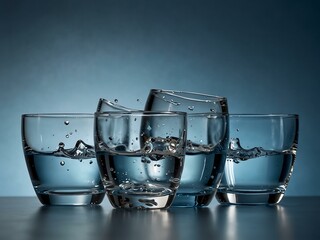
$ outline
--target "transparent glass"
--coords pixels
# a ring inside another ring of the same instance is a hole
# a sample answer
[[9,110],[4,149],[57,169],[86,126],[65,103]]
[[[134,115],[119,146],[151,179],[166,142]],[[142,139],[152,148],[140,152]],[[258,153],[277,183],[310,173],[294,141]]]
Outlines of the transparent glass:
[[112,205],[117,208],[160,209],[168,208],[172,203],[177,189],[179,185],[184,161],[186,142],[186,113],[170,112],[146,112],[140,111],[132,112],[118,112],[99,113],[95,113],[95,144],[98,163],[103,182],[107,192],[107,195]]
[[94,114],[24,114],[22,117],[22,142],[26,163],[33,186],[38,198],[42,204],[49,205],[76,205],[97,204],[101,203],[105,195],[104,188],[100,176],[95,154],[93,138],[93,132]]
[[298,138],[298,126],[299,120],[298,115],[290,114],[263,114],[257,115],[244,114],[240,115],[229,115],[230,127],[230,140],[227,155],[227,160],[223,177],[220,186],[216,195],[217,200],[223,204],[276,204],[280,202],[283,197],[288,185],[293,169],[296,157]]
[[183,111],[187,113],[188,124],[187,141],[187,146],[184,169],[181,179],[181,183],[172,206],[183,207],[205,206],[209,204],[214,196],[221,179],[223,170],[225,164],[228,135],[228,107],[226,98],[206,94],[180,91],[152,89],[149,93],[145,106],[145,110],[154,111]]

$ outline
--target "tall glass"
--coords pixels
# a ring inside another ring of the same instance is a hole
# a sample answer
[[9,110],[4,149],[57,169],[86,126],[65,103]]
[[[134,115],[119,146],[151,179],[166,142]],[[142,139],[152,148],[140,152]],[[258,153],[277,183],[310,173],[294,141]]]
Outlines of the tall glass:
[[223,204],[276,204],[280,202],[283,197],[288,185],[292,174],[295,161],[298,141],[298,127],[299,119],[298,115],[290,114],[238,114],[236,115],[230,114],[230,139],[225,170],[220,186],[216,195],[217,200]]
[[178,112],[154,112],[134,111],[114,112],[95,113],[95,145],[98,163],[103,182],[107,192],[107,195],[112,205],[117,208],[160,209],[167,208],[171,205],[179,185],[184,161],[186,142],[186,113]]
[[48,205],[76,205],[97,204],[101,203],[105,195],[104,188],[100,176],[95,154],[93,138],[93,134],[94,114],[81,114],[69,113],[67,114],[26,114],[22,115],[22,141],[25,159],[31,180],[35,191],[41,203]]
[[228,107],[226,98],[205,94],[189,92],[167,90],[151,89],[145,105],[145,110],[156,111],[182,111],[187,112],[188,125],[187,140],[187,147],[185,160],[185,164],[181,179],[181,183],[172,206],[192,207],[197,206],[205,206],[209,204],[214,196],[221,179],[225,163],[228,138]]

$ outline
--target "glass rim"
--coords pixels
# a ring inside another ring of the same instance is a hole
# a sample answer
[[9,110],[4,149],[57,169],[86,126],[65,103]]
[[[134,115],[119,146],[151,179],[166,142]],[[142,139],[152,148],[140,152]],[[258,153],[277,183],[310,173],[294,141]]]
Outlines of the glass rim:
[[111,107],[118,108],[119,108],[124,111],[139,111],[141,110],[129,108],[125,106],[119,104],[108,99],[104,98],[99,98],[98,104],[98,108],[102,103],[104,103]]
[[283,118],[298,118],[299,116],[299,114],[291,113],[228,113],[229,117],[236,117],[253,118],[270,118],[274,117]]
[[[158,89],[150,89],[150,93],[154,92],[157,93],[165,93],[171,96],[177,97],[183,99],[194,101],[203,102],[203,101],[207,102],[226,101],[227,101],[227,98],[222,96],[206,94],[205,93],[201,93],[189,91],[174,90]],[[179,93],[184,94],[188,94],[196,96],[206,97],[210,98],[208,99],[201,99],[189,97],[178,95]],[[211,97],[213,99],[210,99]]]
[[64,117],[77,118],[92,118],[94,117],[94,113],[26,113],[21,115],[23,118],[28,117],[33,117],[40,118],[38,117],[45,118],[60,118]]
[[187,116],[187,114],[186,112],[178,111],[151,111],[138,110],[134,111],[112,111],[96,112],[94,113],[95,117],[104,116],[146,116]]

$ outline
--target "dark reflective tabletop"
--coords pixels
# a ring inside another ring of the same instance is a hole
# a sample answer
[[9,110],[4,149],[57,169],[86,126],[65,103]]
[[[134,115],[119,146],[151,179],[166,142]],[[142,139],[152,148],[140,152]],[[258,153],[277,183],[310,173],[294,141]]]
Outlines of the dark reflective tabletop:
[[163,240],[230,239],[234,240],[241,239],[256,239],[261,240],[268,239],[303,239],[307,240],[314,239],[320,239],[320,197],[285,197],[279,205],[275,206],[223,206],[215,202],[205,208],[171,208],[167,210],[125,210],[112,208],[106,198],[100,206],[42,206],[35,197],[1,197],[0,202],[0,239],[26,239],[30,240],[47,239],[72,239],[76,240],[89,239],[116,239],[127,240],[133,239],[142,240],[146,239]]

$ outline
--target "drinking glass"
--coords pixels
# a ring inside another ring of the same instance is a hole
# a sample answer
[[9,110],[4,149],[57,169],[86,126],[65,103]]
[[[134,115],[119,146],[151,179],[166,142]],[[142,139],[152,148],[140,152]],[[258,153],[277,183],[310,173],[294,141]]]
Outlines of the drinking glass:
[[75,113],[59,114],[26,114],[22,115],[22,141],[26,164],[36,194],[41,203],[47,205],[76,205],[97,204],[101,203],[105,195],[105,191],[100,176],[95,154],[93,138],[93,134],[94,114],[79,114]]
[[172,206],[190,207],[199,206],[205,206],[209,204],[214,196],[222,176],[226,158],[226,151],[228,139],[228,119],[227,115],[228,111],[227,100],[226,98],[206,94],[180,91],[152,89],[149,93],[145,106],[145,110],[160,111],[183,111],[187,113],[188,124],[187,141],[187,146],[185,160],[185,164],[181,179],[181,183]]
[[186,143],[186,113],[178,112],[159,112],[129,111],[121,112],[116,112],[95,113],[95,145],[97,158],[101,176],[109,199],[112,205],[117,208],[158,209],[167,208],[171,205],[180,182],[181,175],[183,167]]
[[280,202],[284,195],[291,177],[296,156],[298,137],[298,115],[290,114],[232,114],[230,117],[230,140],[227,155],[227,161],[225,167],[224,175],[216,195],[217,200],[223,204],[276,204]]

